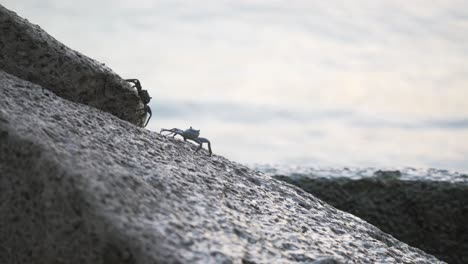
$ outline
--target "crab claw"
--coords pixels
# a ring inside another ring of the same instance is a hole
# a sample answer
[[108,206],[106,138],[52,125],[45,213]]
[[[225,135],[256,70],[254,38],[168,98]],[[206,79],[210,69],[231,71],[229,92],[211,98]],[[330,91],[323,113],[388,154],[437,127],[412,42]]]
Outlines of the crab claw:
[[167,132],[173,133],[176,129],[175,128],[171,129],[166,129],[162,128],[160,131],[160,133]]

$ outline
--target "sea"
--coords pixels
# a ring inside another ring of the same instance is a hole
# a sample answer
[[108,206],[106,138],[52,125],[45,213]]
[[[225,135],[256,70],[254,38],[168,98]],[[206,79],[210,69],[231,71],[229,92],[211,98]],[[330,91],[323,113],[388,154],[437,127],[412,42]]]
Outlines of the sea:
[[0,0],[1,4],[41,27],[64,44],[105,64],[124,78],[138,78],[152,96],[153,116],[147,128],[158,133],[161,128],[195,128],[201,130],[201,136],[211,140],[214,153],[254,167],[367,168],[414,168],[468,172],[468,2],[454,0],[414,1],[394,0],[332,0],[328,1],[316,0],[207,0],[203,1],[157,0]]

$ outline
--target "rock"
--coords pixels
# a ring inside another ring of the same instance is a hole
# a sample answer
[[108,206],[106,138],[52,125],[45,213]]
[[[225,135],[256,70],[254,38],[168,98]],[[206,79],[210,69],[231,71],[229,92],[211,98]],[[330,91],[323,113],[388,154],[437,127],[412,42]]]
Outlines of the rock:
[[398,171],[376,171],[373,176],[365,177],[319,177],[313,173],[302,175],[297,174],[292,177],[276,176],[275,178],[291,183],[297,186],[339,209],[356,215],[411,246],[417,247],[449,263],[468,263],[468,180],[463,175],[455,174],[451,175],[447,172],[430,169],[425,175],[411,176],[409,172],[402,173]]
[[396,170],[385,171],[383,170],[379,170],[374,173],[375,178],[369,178],[372,179],[376,179],[380,180],[381,179],[386,180],[399,179],[402,175],[400,171]]
[[136,91],[125,81],[106,66],[80,53],[69,48],[52,37],[38,26],[30,23],[13,12],[0,5],[0,69],[30,82],[38,84],[60,96],[72,101],[89,105],[110,113],[134,124],[142,126],[146,116],[141,110],[143,105]]
[[209,157],[206,150],[194,155],[195,145],[139,128],[97,109],[65,100],[35,85],[0,71],[0,238],[0,263],[287,263],[291,262],[314,263],[439,263],[436,258],[399,241],[353,215],[337,210],[298,188],[282,182],[216,155]]

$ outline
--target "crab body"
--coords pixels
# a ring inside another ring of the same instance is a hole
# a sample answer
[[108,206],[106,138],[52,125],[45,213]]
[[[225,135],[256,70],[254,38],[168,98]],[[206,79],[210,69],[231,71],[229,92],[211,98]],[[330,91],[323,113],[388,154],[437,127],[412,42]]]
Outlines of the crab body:
[[200,132],[200,130],[196,130],[191,127],[188,129],[187,129],[182,133],[184,137],[185,138],[189,139],[194,140],[198,138],[199,138]]
[[199,145],[196,151],[194,152],[197,153],[202,147],[203,143],[207,143],[209,152],[209,156],[211,156],[212,155],[211,144],[209,140],[205,138],[199,137],[200,133],[200,130],[193,129],[191,126],[189,129],[184,130],[176,128],[168,129],[161,129],[160,133],[167,132],[169,132],[168,136],[172,135],[173,139],[176,135],[182,136],[184,140],[185,141],[189,140],[193,141]]

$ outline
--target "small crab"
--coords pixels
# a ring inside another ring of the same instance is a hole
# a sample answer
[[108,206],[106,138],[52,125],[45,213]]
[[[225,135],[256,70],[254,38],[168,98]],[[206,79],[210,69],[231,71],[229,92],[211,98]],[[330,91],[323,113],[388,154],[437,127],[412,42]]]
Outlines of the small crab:
[[144,111],[145,117],[146,119],[146,114],[149,114],[149,117],[146,121],[144,125],[144,127],[146,127],[152,116],[152,112],[150,106],[149,108],[148,104],[152,98],[153,97],[150,97],[148,92],[147,90],[143,90],[139,80],[137,79],[126,79],[125,81],[132,83],[133,85],[132,87],[137,89],[138,93],[138,94],[140,98],[144,104],[144,108],[142,109],[140,109],[140,111]]
[[208,144],[209,156],[211,156],[212,155],[211,144],[209,140],[205,138],[199,137],[200,133],[200,130],[193,129],[191,126],[190,128],[185,130],[186,131],[177,128],[167,129],[161,129],[160,133],[167,132],[171,132],[167,135],[172,135],[173,139],[176,135],[179,135],[183,137],[184,141],[187,141],[187,139],[191,140],[199,144],[199,145],[195,152],[196,154],[202,147],[203,143],[207,143]]

